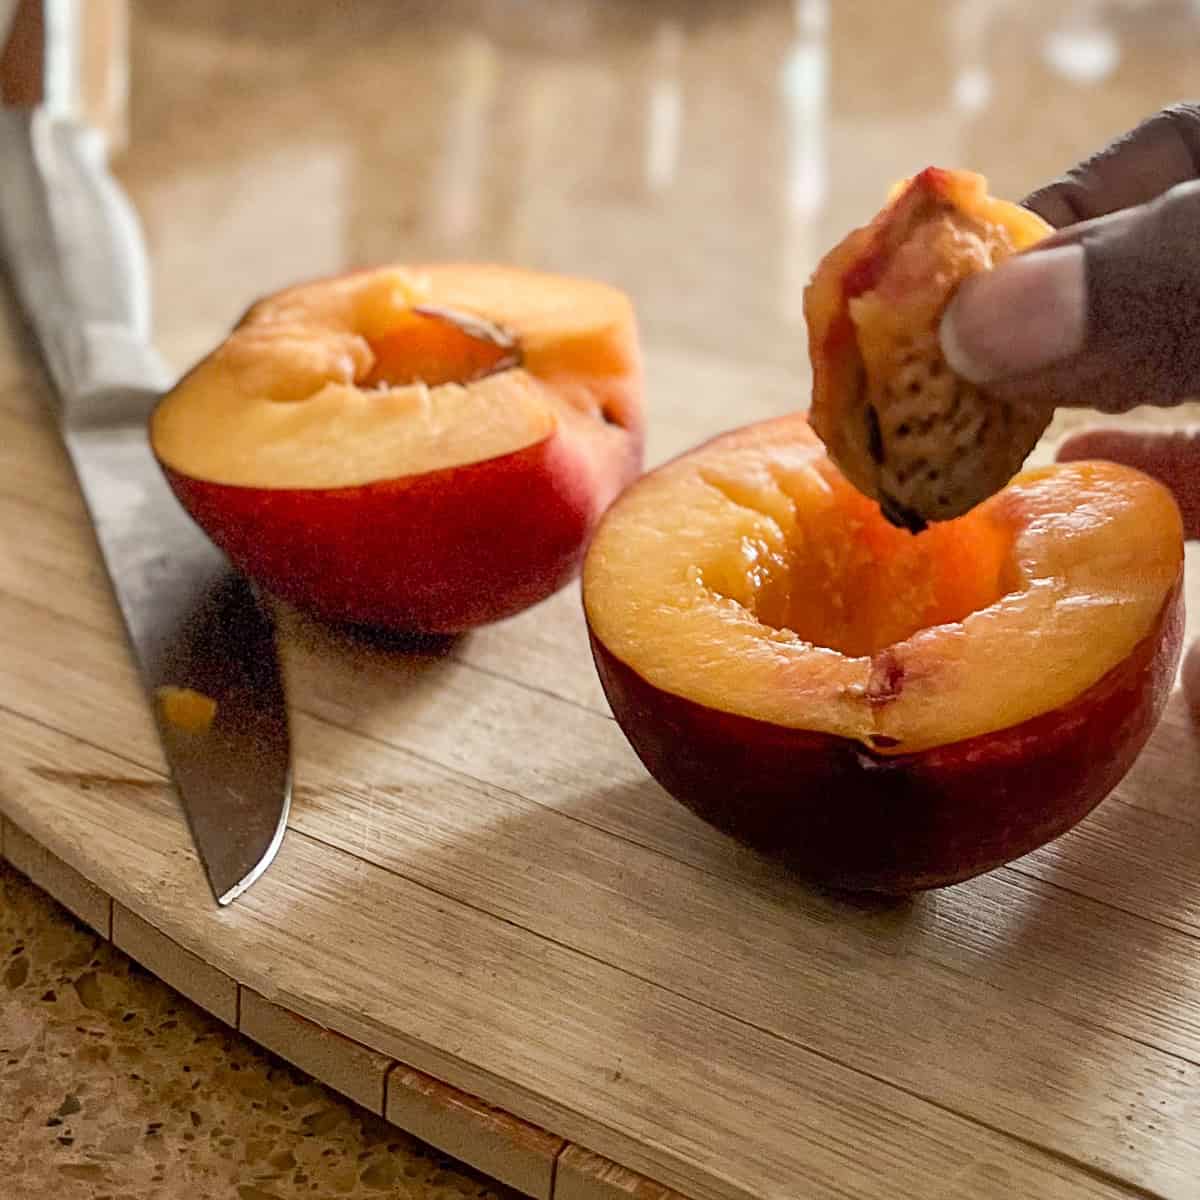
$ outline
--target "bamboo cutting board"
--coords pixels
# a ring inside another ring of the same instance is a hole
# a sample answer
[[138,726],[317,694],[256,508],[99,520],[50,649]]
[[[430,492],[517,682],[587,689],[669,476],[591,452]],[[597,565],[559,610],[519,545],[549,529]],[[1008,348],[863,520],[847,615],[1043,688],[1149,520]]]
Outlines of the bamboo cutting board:
[[[1200,745],[1177,697],[1132,775],[1077,831],[1002,871],[907,903],[862,904],[820,894],[730,843],[685,813],[647,778],[607,712],[589,660],[576,589],[511,622],[423,653],[349,638],[285,612],[281,614],[297,750],[297,796],[277,864],[237,905],[215,910],[176,807],[74,486],[46,415],[40,378],[21,348],[9,313],[0,341],[0,795],[5,854],[119,944],[210,1010],[399,1122],[543,1196],[659,1195],[613,1162],[692,1197],[709,1198],[1200,1195]],[[710,431],[733,378],[659,357],[658,395],[688,395],[689,408],[657,419],[680,446]],[[782,402],[782,379],[745,389],[764,410]]]

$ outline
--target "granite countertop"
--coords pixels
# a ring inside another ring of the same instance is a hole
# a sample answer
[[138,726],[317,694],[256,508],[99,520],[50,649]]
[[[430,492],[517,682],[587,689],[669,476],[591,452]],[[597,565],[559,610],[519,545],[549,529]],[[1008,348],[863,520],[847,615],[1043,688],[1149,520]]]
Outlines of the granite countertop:
[[171,1200],[185,1196],[192,1200],[290,1200],[294,1197],[400,1197],[411,1200],[506,1200],[514,1194],[445,1157],[293,1069],[185,1000],[81,924],[6,864],[0,864],[0,1192],[6,1200]]

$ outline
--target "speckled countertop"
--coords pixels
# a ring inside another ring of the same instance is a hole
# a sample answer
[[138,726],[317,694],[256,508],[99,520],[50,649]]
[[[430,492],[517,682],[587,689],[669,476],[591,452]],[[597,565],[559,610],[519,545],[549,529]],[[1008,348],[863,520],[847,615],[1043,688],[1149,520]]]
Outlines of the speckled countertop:
[[0,1195],[6,1200],[217,1200],[290,1200],[294,1197],[401,1197],[407,1200],[506,1200],[514,1194],[451,1161],[299,1073],[193,1006],[79,923],[5,864],[0,864]]

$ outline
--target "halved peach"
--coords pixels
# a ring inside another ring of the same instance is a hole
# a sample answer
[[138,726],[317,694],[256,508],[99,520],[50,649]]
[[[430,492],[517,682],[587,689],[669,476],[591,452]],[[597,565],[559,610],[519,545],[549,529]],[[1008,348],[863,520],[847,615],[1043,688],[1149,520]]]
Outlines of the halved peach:
[[599,674],[616,718],[648,770],[676,798],[721,829],[819,879],[845,887],[901,892],[953,883],[1002,864],[1048,841],[1079,821],[1123,777],[1160,716],[1178,664],[1182,629],[1182,534],[1178,509],[1161,484],[1113,463],[1082,462],[1029,471],[967,515],[914,536],[894,526],[840,474],[802,415],[791,415],[726,434],[640,479],[617,500],[600,523],[584,564],[584,606]]
[[625,295],[601,283],[497,266],[440,265],[378,269],[293,287],[253,306],[228,338],[165,396],[150,421],[152,447],[181,503],[240,568],[270,591],[325,618],[406,630],[449,633],[506,617],[548,596],[576,574],[585,544],[601,512],[642,465],[642,399],[640,359],[633,311]]
[[916,531],[930,521],[955,518],[1004,486],[1019,469],[1048,424],[1053,409],[1012,403],[986,395],[953,373],[941,353],[939,319],[962,280],[1039,241],[1051,228],[1035,213],[987,194],[985,179],[970,172],[928,168],[895,188],[887,204],[867,226],[854,230],[820,262],[804,295],[814,387],[810,420],[844,474],[865,494],[879,501],[890,521]]

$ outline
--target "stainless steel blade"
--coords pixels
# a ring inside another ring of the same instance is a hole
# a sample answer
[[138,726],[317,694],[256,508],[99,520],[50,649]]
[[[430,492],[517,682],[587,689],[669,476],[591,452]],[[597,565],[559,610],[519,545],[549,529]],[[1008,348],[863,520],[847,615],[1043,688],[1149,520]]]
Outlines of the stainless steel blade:
[[[218,903],[229,903],[257,878],[273,858],[284,833],[290,798],[290,758],[286,710],[272,623],[251,586],[198,530],[176,502],[148,449],[143,423],[66,432],[66,441],[157,720],[162,742],[201,858]],[[160,688],[188,688],[217,702],[215,717],[206,730],[193,732],[166,719]],[[145,407],[133,393],[131,408]]]
[[[148,341],[149,302],[140,237],[134,217],[81,129],[35,114],[0,112],[0,239],[6,266],[57,391],[61,431],[93,522],[94,530],[156,720],[164,751],[213,894],[221,905],[233,901],[267,869],[282,840],[290,802],[291,760],[287,714],[271,615],[258,596],[179,506],[149,449],[145,424],[166,373]],[[216,702],[215,717],[206,728],[192,729],[170,721],[161,700],[163,688],[187,688]]]

